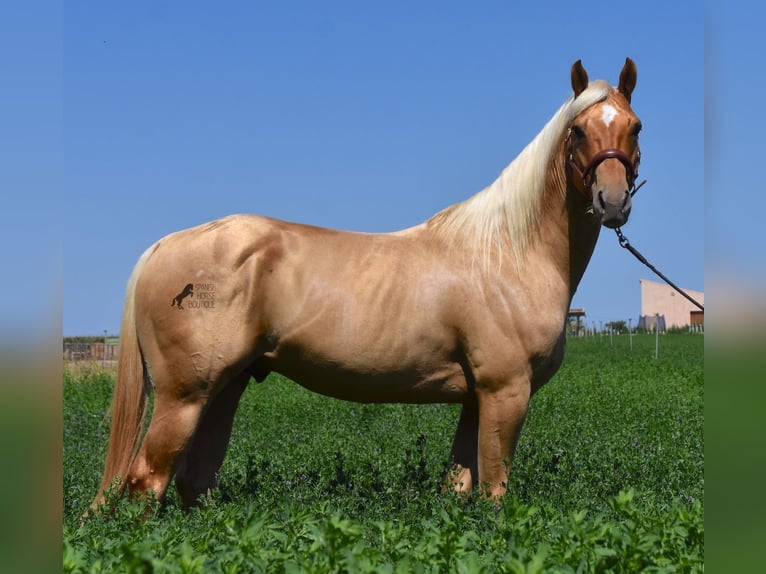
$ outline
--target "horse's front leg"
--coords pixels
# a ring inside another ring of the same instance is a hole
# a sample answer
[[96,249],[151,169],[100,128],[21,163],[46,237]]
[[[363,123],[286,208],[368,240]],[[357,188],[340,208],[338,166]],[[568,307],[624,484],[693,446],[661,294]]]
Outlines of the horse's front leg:
[[529,380],[510,381],[507,385],[477,388],[479,422],[478,427],[478,469],[479,487],[486,488],[486,495],[492,498],[497,498],[505,494],[508,486],[508,478],[512,468],[513,459],[527,411],[530,397],[530,389]]

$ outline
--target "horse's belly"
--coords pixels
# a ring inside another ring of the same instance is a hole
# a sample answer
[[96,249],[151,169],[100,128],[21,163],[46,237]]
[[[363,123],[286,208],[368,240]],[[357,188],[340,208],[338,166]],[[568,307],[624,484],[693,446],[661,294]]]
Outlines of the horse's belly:
[[415,403],[456,403],[463,402],[468,392],[466,378],[459,364],[449,364],[426,371],[415,369],[404,369],[380,370],[369,368],[362,370],[330,363],[319,365],[294,360],[275,365],[273,369],[308,389],[321,394],[349,401],[373,403],[388,402]]

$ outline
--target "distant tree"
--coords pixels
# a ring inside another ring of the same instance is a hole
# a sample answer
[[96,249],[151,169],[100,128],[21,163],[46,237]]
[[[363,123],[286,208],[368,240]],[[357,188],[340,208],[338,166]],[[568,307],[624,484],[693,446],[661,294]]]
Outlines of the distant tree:
[[626,321],[622,320],[617,321],[612,321],[605,324],[605,327],[612,330],[614,332],[620,334],[627,332],[628,327]]

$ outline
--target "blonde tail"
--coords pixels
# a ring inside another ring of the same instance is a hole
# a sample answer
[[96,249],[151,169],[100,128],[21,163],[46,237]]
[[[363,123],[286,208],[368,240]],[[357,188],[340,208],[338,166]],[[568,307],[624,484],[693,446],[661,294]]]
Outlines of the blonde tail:
[[117,477],[121,480],[120,489],[124,489],[128,471],[138,449],[146,415],[147,399],[145,380],[144,364],[137,336],[135,310],[135,297],[136,285],[142,269],[153,250],[149,249],[140,258],[133,271],[128,283],[122,319],[118,368],[111,407],[111,427],[104,471],[98,493],[90,508],[95,509],[104,502],[104,495]]

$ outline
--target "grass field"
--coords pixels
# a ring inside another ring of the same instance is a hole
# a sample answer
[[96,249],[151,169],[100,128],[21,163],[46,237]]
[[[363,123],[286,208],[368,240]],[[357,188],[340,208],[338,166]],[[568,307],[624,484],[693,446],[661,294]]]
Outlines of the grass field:
[[362,405],[321,397],[275,375],[260,385],[253,382],[243,397],[218,489],[196,509],[185,514],[172,487],[165,506],[144,522],[140,504],[121,500],[112,519],[79,520],[98,487],[108,435],[107,411],[114,374],[97,368],[64,372],[64,572],[687,572],[704,570],[703,335],[662,335],[659,360],[654,358],[654,335],[633,336],[633,351],[628,350],[628,337],[570,339],[563,368],[533,399],[516,457],[508,495],[499,505],[476,496],[441,495],[440,485],[459,411],[456,405]]

